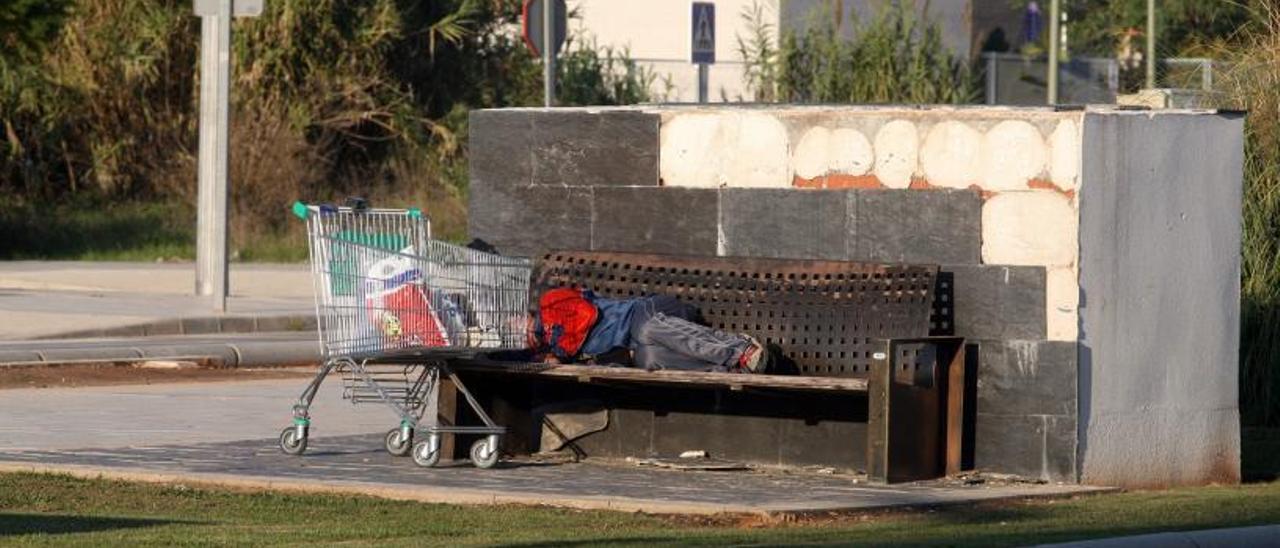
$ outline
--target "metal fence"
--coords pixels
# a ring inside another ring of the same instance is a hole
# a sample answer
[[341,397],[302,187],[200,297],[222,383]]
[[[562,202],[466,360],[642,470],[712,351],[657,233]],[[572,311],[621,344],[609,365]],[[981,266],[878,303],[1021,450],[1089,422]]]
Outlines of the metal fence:
[[[1114,103],[1122,89],[1133,89],[1141,86],[1141,81],[1131,82],[1128,78],[1143,78],[1142,67],[1123,71],[1119,59],[1094,57],[1074,57],[1059,61],[1059,104]],[[1048,67],[1047,58],[1005,53],[984,53],[984,62],[986,103],[990,105],[1042,105],[1046,103]],[[1213,90],[1214,61],[1206,58],[1166,58],[1157,62],[1157,87],[1208,92]]]

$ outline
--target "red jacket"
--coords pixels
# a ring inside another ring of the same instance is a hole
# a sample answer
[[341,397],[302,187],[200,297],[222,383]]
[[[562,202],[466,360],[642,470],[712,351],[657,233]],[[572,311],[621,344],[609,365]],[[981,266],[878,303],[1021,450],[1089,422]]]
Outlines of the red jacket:
[[599,311],[583,294],[581,290],[570,288],[557,288],[544,292],[539,301],[539,319],[541,324],[538,335],[541,342],[549,347],[556,356],[562,359],[569,359],[578,354],[587,336],[598,319]]

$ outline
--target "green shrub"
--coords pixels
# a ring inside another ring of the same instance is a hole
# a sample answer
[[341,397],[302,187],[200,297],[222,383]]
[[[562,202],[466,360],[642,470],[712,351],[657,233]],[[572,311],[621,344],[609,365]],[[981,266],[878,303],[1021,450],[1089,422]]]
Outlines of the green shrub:
[[[271,0],[260,17],[235,20],[233,32],[232,130],[230,149],[232,246],[283,237],[296,242],[299,228],[285,209],[294,199],[339,200],[355,193],[392,207],[426,198],[443,234],[462,237],[465,225],[467,111],[472,108],[541,105],[541,69],[513,29],[521,11],[520,0],[451,0],[420,2],[393,0]],[[19,207],[89,201],[105,204],[148,201],[192,207],[196,198],[197,106],[199,22],[187,0],[62,0],[34,3],[23,0],[0,5],[0,193]],[[612,104],[644,101],[652,78],[621,52],[596,49],[594,42],[580,41],[561,56],[561,100],[563,104]],[[29,249],[33,257],[59,254]],[[34,246],[45,240],[20,238]]]
[[851,38],[846,38],[832,17],[822,17],[818,10],[812,16],[812,22],[803,33],[785,31],[776,52],[770,48],[770,27],[764,23],[758,3],[743,14],[753,31],[751,36],[739,39],[738,48],[746,62],[746,84],[754,90],[756,99],[800,103],[971,103],[979,96],[977,82],[966,61],[950,52],[943,43],[939,26],[916,13],[913,1],[885,0],[871,21],[856,21]]

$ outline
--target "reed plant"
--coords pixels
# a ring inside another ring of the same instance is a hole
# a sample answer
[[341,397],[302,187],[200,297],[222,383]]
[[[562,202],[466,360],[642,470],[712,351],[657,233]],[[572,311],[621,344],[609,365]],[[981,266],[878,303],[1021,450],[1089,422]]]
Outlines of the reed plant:
[[754,100],[799,103],[936,103],[959,104],[975,102],[979,96],[978,82],[966,59],[949,50],[943,42],[940,27],[928,17],[927,4],[919,12],[915,2],[882,0],[872,17],[862,21],[853,11],[849,28],[845,28],[843,13],[831,14],[827,10],[842,7],[843,3],[819,4],[814,10],[807,25],[783,31],[776,49],[771,46],[774,29],[766,21],[759,3],[753,4],[741,14],[750,30],[746,37],[739,37],[738,50],[745,62],[746,84],[753,90]]
[[1242,38],[1219,46],[1215,51],[1225,69],[1218,73],[1218,100],[1226,107],[1246,110],[1241,297],[1242,301],[1240,396],[1242,423],[1261,426],[1280,426],[1280,94],[1275,90],[1280,89],[1280,4],[1269,0],[1251,3],[1258,23],[1248,27]]

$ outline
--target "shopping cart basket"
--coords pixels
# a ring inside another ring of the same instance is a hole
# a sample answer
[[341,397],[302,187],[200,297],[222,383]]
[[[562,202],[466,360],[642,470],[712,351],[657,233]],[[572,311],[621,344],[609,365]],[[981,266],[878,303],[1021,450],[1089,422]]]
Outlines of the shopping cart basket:
[[[441,459],[441,434],[481,435],[469,452],[476,466],[487,469],[498,461],[500,437],[506,428],[496,425],[449,366],[449,359],[485,352],[525,348],[531,266],[528,260],[495,255],[431,239],[429,220],[418,210],[371,209],[358,199],[349,207],[295,203],[293,213],[306,220],[323,363],[294,406],[293,424],[280,432],[279,445],[284,452],[295,455],[305,452],[311,418],[308,410],[324,378],[337,371],[342,377],[344,398],[356,403],[384,403],[400,417],[400,424],[386,433],[385,448],[396,456],[411,454],[416,463],[432,467]],[[438,406],[441,378],[449,379],[485,425],[481,426],[441,424]],[[413,443],[420,432],[427,438]]]

